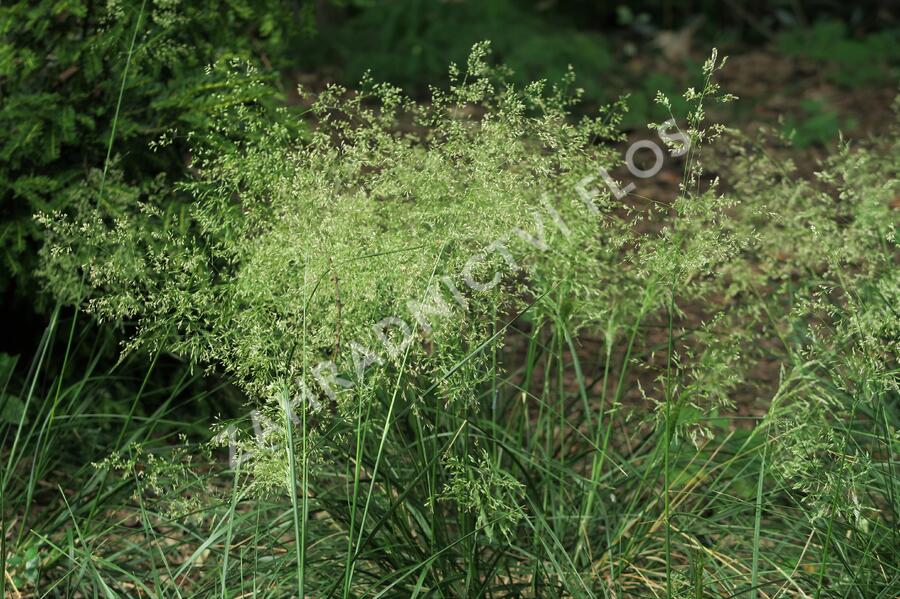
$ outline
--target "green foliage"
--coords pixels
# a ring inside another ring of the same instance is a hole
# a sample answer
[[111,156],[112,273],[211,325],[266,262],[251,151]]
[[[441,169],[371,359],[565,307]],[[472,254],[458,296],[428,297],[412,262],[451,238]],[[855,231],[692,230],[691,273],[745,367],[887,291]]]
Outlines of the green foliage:
[[786,135],[790,136],[795,147],[804,148],[814,144],[830,144],[836,141],[840,132],[840,124],[838,115],[834,110],[829,110],[820,102],[808,100],[802,103],[799,118],[786,119],[783,127]]
[[466,462],[454,456],[449,456],[445,463],[448,479],[447,484],[441,495],[442,499],[453,501],[462,509],[477,514],[475,525],[478,529],[483,530],[493,541],[497,529],[508,540],[525,514],[520,504],[524,486],[509,474],[495,465],[484,449],[478,459],[471,455]]
[[811,28],[789,30],[779,35],[779,48],[788,55],[807,57],[824,65],[829,79],[842,86],[853,88],[866,85],[890,83],[896,81],[897,70],[900,65],[900,46],[898,40],[900,33],[897,29],[889,29],[856,37],[848,32],[846,23],[836,20],[826,20],[815,23]]
[[[568,91],[538,83],[522,89],[506,86],[484,60],[486,48],[479,45],[464,74],[454,71],[450,91],[435,91],[429,104],[414,104],[390,86],[365,82],[356,96],[332,85],[313,102],[312,111],[320,123],[307,144],[264,111],[243,105],[223,107],[214,120],[213,132],[228,143],[197,144],[193,151],[198,178],[182,186],[198,201],[192,209],[176,214],[165,213],[165,194],[149,188],[144,199],[119,193],[113,221],[107,207],[90,200],[98,185],[97,176],[68,201],[74,220],[62,213],[40,217],[49,227],[44,276],[60,298],[86,277],[92,309],[102,320],[138,319],[140,330],[132,345],[172,351],[195,362],[221,365],[256,398],[272,398],[319,360],[333,357],[344,372],[353,372],[357,353],[347,343],[382,346],[373,326],[387,316],[421,323],[423,315],[411,314],[411,302],[433,303],[446,313],[446,301],[453,301],[443,276],[462,289],[468,260],[482,252],[487,255],[471,274],[477,281],[491,281],[491,267],[519,270],[533,281],[529,291],[539,295],[564,281],[574,299],[588,306],[602,306],[612,291],[596,289],[592,282],[611,264],[599,258],[624,242],[623,223],[596,236],[591,215],[574,190],[580,180],[609,158],[609,150],[592,144],[593,139],[611,137],[613,129],[600,118],[567,123]],[[449,350],[475,344],[484,336],[484,315],[505,307],[516,294],[472,293],[467,319],[441,318],[427,336]],[[418,342],[411,353],[431,361],[436,373],[462,355],[427,354]],[[528,235],[544,235],[551,249],[540,251],[525,241]],[[233,93],[250,93],[262,83],[251,83]],[[569,228],[565,232],[553,222],[556,213]],[[399,347],[388,358],[400,362]],[[397,129],[405,119],[413,129]]]
[[[33,257],[39,230],[31,219],[34,212],[65,208],[64,198],[78,187],[91,169],[103,168],[110,143],[119,161],[123,184],[139,186],[158,174],[181,175],[186,163],[184,135],[190,130],[200,137],[207,132],[209,115],[218,105],[243,101],[223,81],[205,76],[207,64],[232,57],[266,56],[278,62],[291,30],[292,12],[269,0],[223,3],[150,0],[143,2],[43,1],[5,3],[0,9],[0,127],[5,132],[0,147],[0,193],[4,226],[0,235],[3,269],[0,288],[6,288],[13,278],[19,293],[31,292]],[[169,130],[179,142],[161,152],[151,152],[147,144]],[[271,101],[277,94],[271,89],[259,101]],[[120,90],[124,98],[121,110],[117,107]]]
[[[200,596],[306,592],[312,596],[547,596],[895,596],[900,588],[897,457],[900,335],[898,250],[900,141],[896,125],[866,145],[841,144],[810,179],[769,149],[772,140],[749,138],[707,120],[708,104],[733,100],[714,80],[725,63],[713,52],[698,84],[680,96],[688,113],[672,150],[686,150],[683,182],[669,201],[616,200],[597,178],[599,167],[614,168],[621,105],[575,120],[571,75],[558,84],[512,85],[506,69],[490,65],[487,44],[478,44],[463,69],[451,67],[449,89],[433,89],[429,103],[412,102],[394,87],[364,80],[356,93],[334,85],[308,98],[309,136],[285,127],[284,113],[255,100],[267,87],[243,62],[228,62],[211,69],[242,102],[219,104],[191,148],[193,173],[177,187],[194,202],[173,210],[164,181],[125,184],[118,165],[70,189],[64,209],[41,214],[46,237],[40,274],[48,290],[63,303],[84,304],[95,317],[128,327],[129,349],[172,354],[227,377],[248,397],[251,417],[216,423],[188,464],[185,442],[155,443],[153,431],[181,432],[186,424],[167,414],[126,420],[106,462],[93,456],[87,489],[109,488],[110,514],[99,514],[89,501],[58,502],[37,533],[13,539],[18,555],[46,554],[39,576],[24,558],[14,562],[13,579],[29,584],[42,577],[81,593],[98,588]],[[43,407],[33,420],[2,426],[14,443],[3,474],[4,496],[18,507],[37,489],[26,456],[36,454],[42,471],[66,440]],[[94,399],[89,375],[58,397],[77,425]],[[390,315],[405,320],[412,331],[372,329]],[[232,448],[231,468],[206,462],[223,445]],[[678,111],[671,97],[656,95],[661,111]],[[140,533],[122,522],[121,509],[140,522]]]
[[563,76],[571,65],[579,75],[587,98],[594,102],[606,101],[608,97],[606,77],[614,61],[613,52],[607,40],[599,33],[581,31],[557,17],[550,11],[542,11],[517,0],[437,2],[425,0],[402,0],[373,4],[335,25],[322,27],[322,43],[331,45],[330,54],[337,59],[347,80],[355,82],[370,70],[375,78],[395,84],[412,91],[424,91],[429,84],[446,81],[446,65],[448,61],[464,61],[472,44],[490,38],[495,55],[512,71],[515,83],[523,85],[540,78],[555,80]]

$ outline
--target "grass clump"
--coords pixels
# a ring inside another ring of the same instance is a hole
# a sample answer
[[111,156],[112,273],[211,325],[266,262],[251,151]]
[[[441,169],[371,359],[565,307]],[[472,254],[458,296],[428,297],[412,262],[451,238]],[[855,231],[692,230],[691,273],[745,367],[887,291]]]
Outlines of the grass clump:
[[[429,105],[412,103],[392,87],[365,81],[357,94],[332,85],[310,105],[318,125],[309,140],[295,136],[254,103],[225,108],[216,118],[216,130],[225,142],[196,146],[192,164],[199,176],[181,186],[196,198],[192,210],[174,216],[163,213],[165,198],[155,191],[120,198],[123,215],[112,221],[101,208],[82,201],[82,214],[41,217],[49,226],[45,276],[51,287],[65,291],[85,276],[92,310],[103,320],[136,319],[139,327],[130,347],[164,348],[200,363],[220,365],[256,399],[269,400],[324,358],[334,360],[342,372],[354,372],[364,359],[358,346],[380,349],[377,361],[400,362],[407,353],[435,372],[485,338],[486,314],[503,313],[519,300],[514,290],[544,294],[564,278],[580,301],[599,305],[601,294],[591,285],[607,261],[595,260],[626,241],[623,225],[593,236],[595,219],[574,190],[579,181],[610,160],[609,150],[592,142],[615,135],[613,127],[599,118],[566,122],[567,90],[545,90],[542,82],[523,89],[500,87],[499,75],[483,61],[486,48],[479,46],[448,91],[435,91]],[[449,352],[428,350],[424,344],[392,336],[415,328]],[[452,305],[469,310],[465,318],[448,318]],[[540,258],[555,253],[567,256],[566,261]]]
[[[889,597],[900,589],[897,527],[898,371],[897,130],[860,148],[842,144],[813,179],[761,150],[762,144],[707,121],[707,104],[732,99],[714,81],[724,63],[714,54],[703,68],[703,84],[682,97],[691,110],[672,152],[683,155],[684,177],[671,200],[617,199],[599,173],[615,168],[620,106],[577,121],[568,115],[578,94],[569,75],[560,84],[509,85],[506,70],[489,64],[487,45],[476,45],[464,69],[451,68],[449,90],[433,90],[430,103],[414,103],[392,87],[365,80],[356,93],[334,86],[308,100],[309,136],[299,136],[253,96],[264,86],[243,64],[224,65],[245,101],[220,108],[211,135],[192,146],[192,176],[178,185],[194,201],[184,211],[166,208],[166,185],[121,192],[113,169],[105,196],[115,210],[97,201],[97,180],[88,180],[64,211],[44,214],[43,281],[61,302],[82,305],[96,317],[124,327],[131,356],[171,354],[208,369],[236,383],[252,412],[200,430],[167,420],[165,409],[124,423],[109,461],[93,456],[96,495],[70,495],[58,508],[72,526],[36,527],[11,541],[28,556],[32,546],[52,557],[38,570],[17,561],[15,583],[124,592],[189,596],[560,597]],[[22,448],[34,438],[23,420],[4,429],[16,442],[4,480],[5,505],[20,505],[31,485]],[[183,432],[197,457],[182,468],[184,441],[156,441]],[[101,502],[107,484],[133,500]],[[141,524],[119,538],[123,512]],[[139,584],[128,572],[150,572]]]

